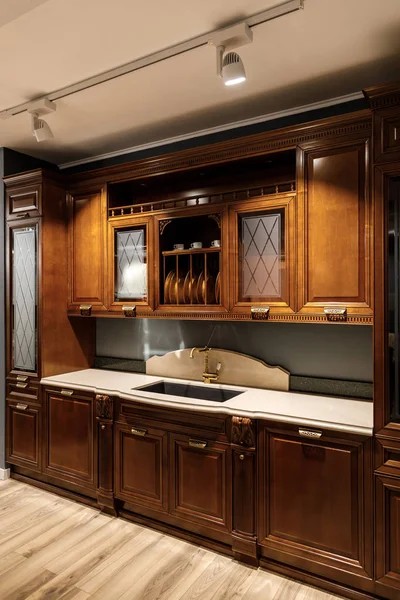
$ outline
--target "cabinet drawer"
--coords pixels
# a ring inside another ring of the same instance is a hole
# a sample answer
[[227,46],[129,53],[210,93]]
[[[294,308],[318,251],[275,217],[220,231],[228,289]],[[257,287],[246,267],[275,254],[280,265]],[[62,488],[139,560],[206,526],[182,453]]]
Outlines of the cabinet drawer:
[[400,446],[399,441],[381,438],[375,438],[375,467],[376,471],[382,474],[390,475],[400,477]]
[[34,217],[42,215],[42,187],[39,183],[39,185],[26,186],[10,189],[7,193],[6,207],[8,220]]
[[169,432],[186,433],[200,436],[210,440],[221,441],[228,441],[228,426],[229,418],[224,415],[208,415],[201,413],[186,412],[181,410],[166,409],[159,407],[153,407],[118,399],[116,413],[118,421],[122,423],[136,424],[140,423],[157,428],[165,428],[166,423]]
[[6,461],[12,464],[20,466],[36,471],[41,471],[40,449],[41,429],[41,408],[33,403],[11,400],[7,399],[6,438]]
[[130,426],[116,424],[114,432],[115,456],[115,497],[137,504],[166,512],[167,504],[167,432],[142,425]]
[[7,398],[18,400],[19,398],[22,402],[25,398],[28,401],[39,402],[39,390],[37,382],[32,383],[29,378],[25,381],[7,380],[6,389],[6,394]]

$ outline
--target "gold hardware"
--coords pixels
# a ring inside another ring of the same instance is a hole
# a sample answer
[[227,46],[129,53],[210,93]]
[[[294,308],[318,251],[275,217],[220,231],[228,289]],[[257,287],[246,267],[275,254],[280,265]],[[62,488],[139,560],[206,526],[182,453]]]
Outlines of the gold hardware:
[[140,436],[145,436],[147,434],[147,430],[145,429],[143,429],[131,428],[131,433]]
[[28,383],[22,383],[18,382],[17,384],[16,382],[16,387],[20,388],[24,388],[23,389],[27,387],[28,385]]
[[219,372],[221,368],[221,363],[218,363],[217,368],[215,373],[209,372],[209,353],[212,349],[207,346],[203,348],[193,347],[190,353],[190,358],[193,359],[194,357],[194,353],[196,352],[200,353],[204,352],[204,371],[202,376],[204,383],[209,384],[213,382],[218,380],[219,376]]
[[251,306],[251,318],[254,320],[267,320],[269,315],[270,307],[268,306]]
[[103,424],[101,426],[102,431],[103,430],[104,430],[106,426]]
[[347,319],[347,308],[339,307],[327,307],[323,309],[328,321],[335,322],[345,322]]
[[122,306],[122,310],[124,313],[125,317],[136,317],[136,305],[124,305]]
[[206,447],[207,446],[207,442],[206,442],[195,440],[190,439],[189,442],[189,446],[202,449]]
[[299,428],[299,432],[300,436],[314,439],[318,439],[322,436],[322,432],[320,431],[307,430]]
[[19,409],[20,410],[26,410],[28,408],[28,404],[18,403],[15,408]]
[[90,316],[91,314],[92,309],[92,305],[90,304],[81,304],[79,308],[80,312],[82,316]]
[[63,389],[62,389],[60,393],[65,396],[69,396],[69,397],[73,395],[74,391],[73,390]]
[[27,213],[15,215],[14,219],[21,219],[30,218],[30,214],[29,212],[25,212]]
[[17,379],[17,381],[25,382],[29,379],[28,378],[27,376],[18,375],[16,379]]
[[241,455],[239,457],[241,461],[243,461],[245,457],[243,454],[239,454]]

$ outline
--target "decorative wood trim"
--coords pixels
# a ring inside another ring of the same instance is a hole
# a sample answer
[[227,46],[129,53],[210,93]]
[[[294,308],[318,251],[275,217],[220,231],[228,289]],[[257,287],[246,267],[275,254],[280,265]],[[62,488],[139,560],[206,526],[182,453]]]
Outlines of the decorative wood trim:
[[159,221],[159,227],[160,235],[163,235],[165,229],[172,221],[172,219],[165,219]]
[[399,81],[388,84],[370,87],[362,91],[369,103],[371,110],[375,110],[389,107],[397,105],[400,105],[400,82]]
[[95,399],[96,401],[96,419],[109,420],[113,420],[113,400],[110,396],[104,395],[96,395]]
[[248,448],[255,447],[255,426],[254,422],[249,418],[232,416],[231,443],[233,444],[243,446]]
[[70,190],[81,181],[94,181],[98,180],[112,182],[135,179],[146,176],[195,168],[203,165],[230,161],[239,158],[260,155],[279,150],[290,149],[302,144],[341,136],[358,135],[369,136],[372,128],[371,115],[369,109],[343,115],[319,120],[293,127],[293,126],[213,144],[151,158],[134,161],[122,165],[118,165],[77,174],[70,175],[69,180]]

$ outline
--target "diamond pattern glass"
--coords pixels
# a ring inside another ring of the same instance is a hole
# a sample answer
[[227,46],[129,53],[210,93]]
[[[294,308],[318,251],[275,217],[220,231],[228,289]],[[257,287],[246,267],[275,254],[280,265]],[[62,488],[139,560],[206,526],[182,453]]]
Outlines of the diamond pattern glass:
[[36,371],[36,250],[36,227],[13,229],[13,300],[14,318],[13,341],[13,354],[14,368],[26,371]]
[[124,299],[128,300],[144,300],[147,296],[147,276],[146,253],[146,232],[144,227],[134,229],[117,231],[115,239],[116,253],[116,282],[115,299],[120,300]]
[[264,298],[269,297],[281,297],[282,293],[281,286],[281,280],[280,263],[282,236],[281,224],[282,218],[280,213],[270,214],[242,216],[241,223],[242,254],[241,258],[242,270],[242,297]]

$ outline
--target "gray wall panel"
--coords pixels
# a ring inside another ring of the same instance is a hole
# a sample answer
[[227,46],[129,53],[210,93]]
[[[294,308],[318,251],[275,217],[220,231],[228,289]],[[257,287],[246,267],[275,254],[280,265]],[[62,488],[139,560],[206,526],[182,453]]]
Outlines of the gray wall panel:
[[222,323],[191,321],[138,319],[138,320],[97,319],[97,355],[122,358],[146,359],[156,354],[160,355],[172,350],[205,345],[214,331],[209,345],[241,352],[259,358],[272,365],[279,365],[287,369],[294,375],[372,382],[372,327],[363,326],[273,323]]

